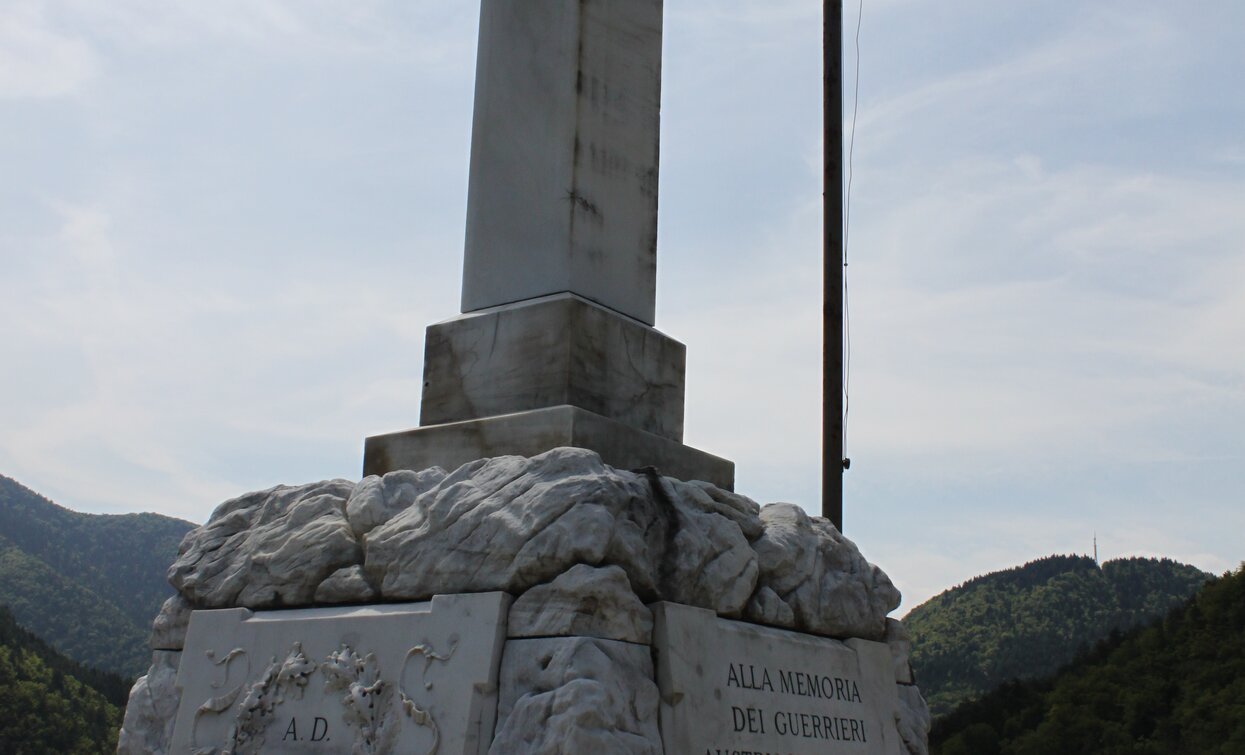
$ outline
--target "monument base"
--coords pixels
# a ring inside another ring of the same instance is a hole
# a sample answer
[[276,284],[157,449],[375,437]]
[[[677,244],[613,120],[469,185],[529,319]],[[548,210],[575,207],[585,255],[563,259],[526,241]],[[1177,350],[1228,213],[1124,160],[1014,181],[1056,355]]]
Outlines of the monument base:
[[734,489],[734,463],[691,447],[635,428],[574,406],[565,405],[524,412],[431,426],[366,438],[363,475],[381,475],[400,469],[422,470],[436,465],[450,471],[477,459],[508,455],[532,457],[554,448],[573,447],[594,450],[606,464],[621,469],[657,468],[661,474],[685,480],[702,480],[727,490]]
[[760,505],[710,484],[614,469],[589,450],[561,447],[533,458],[509,456],[476,461],[450,474],[437,468],[259,491],[222,503],[209,522],[187,535],[169,575],[176,590],[153,624],[151,670],[133,686],[117,755],[410,752],[441,755],[554,755],[570,753],[717,755],[728,753],[928,755],[929,714],[908,666],[909,641],[901,623],[887,617],[901,601],[891,581],[828,522],[789,504]]
[[[920,755],[924,744],[919,712],[911,710],[915,687],[896,678],[907,666],[888,643],[853,639],[843,641],[719,618],[712,611],[666,602],[644,606],[634,597],[621,570],[580,567],[516,603],[505,593],[437,596],[427,603],[253,612],[241,608],[192,612],[183,652],[161,651],[142,689],[166,704],[166,721],[151,720],[153,732],[139,731],[135,710],[128,713],[122,753],[436,753],[440,755],[528,755],[605,752],[669,755],[748,752],[793,755],[848,752],[864,755]],[[139,733],[156,734],[137,746]],[[171,732],[171,745],[158,732]]]
[[256,612],[242,608],[192,612],[176,679],[180,700],[169,752],[295,753],[300,752],[414,752],[485,753],[491,744],[497,706],[496,685],[510,597],[503,592],[437,597],[426,603],[359,606]]

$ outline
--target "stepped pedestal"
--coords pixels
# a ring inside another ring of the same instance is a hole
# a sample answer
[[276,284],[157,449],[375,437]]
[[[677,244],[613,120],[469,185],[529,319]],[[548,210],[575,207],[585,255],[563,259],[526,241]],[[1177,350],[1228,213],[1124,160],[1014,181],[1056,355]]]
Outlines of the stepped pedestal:
[[469,313],[427,328],[421,427],[366,439],[363,474],[383,474],[397,469],[454,468],[476,459],[505,455],[533,456],[553,448],[570,446],[594,450],[611,466],[632,469],[650,466],[677,478],[703,480],[728,489],[734,485],[734,463],[682,444],[683,429],[685,346],[649,326],[572,294],[561,294]]

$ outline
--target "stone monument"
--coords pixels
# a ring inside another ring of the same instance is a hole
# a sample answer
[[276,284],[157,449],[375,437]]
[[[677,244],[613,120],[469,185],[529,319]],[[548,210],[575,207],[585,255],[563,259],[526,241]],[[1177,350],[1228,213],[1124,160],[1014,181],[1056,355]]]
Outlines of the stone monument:
[[483,0],[469,182],[461,316],[428,327],[419,429],[368,438],[365,451],[364,474],[437,465],[450,469],[479,458],[509,454],[531,456],[561,445],[595,449],[608,464],[623,468],[653,466],[678,478],[707,480],[727,489],[733,488],[734,464],[683,444],[685,346],[653,328],[655,312],[662,16],[662,0]]
[[662,0],[483,0],[461,316],[428,328],[421,428],[367,439],[364,478],[275,487],[226,501],[184,539],[168,577],[176,592],[153,622],[151,667],[132,689],[118,752],[216,755],[254,753],[654,754],[825,753],[924,755],[930,717],[910,671],[904,627],[887,615],[900,603],[896,588],[831,523],[790,504],[760,505],[733,491],[733,464],[682,444],[684,346],[653,329]]

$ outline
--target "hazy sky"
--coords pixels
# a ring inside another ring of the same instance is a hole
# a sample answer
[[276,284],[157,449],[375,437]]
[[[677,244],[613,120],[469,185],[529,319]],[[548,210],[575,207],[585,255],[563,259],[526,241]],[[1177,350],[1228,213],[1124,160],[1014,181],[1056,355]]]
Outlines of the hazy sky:
[[[907,607],[973,575],[1056,552],[1089,552],[1095,531],[1104,557],[1162,554],[1220,572],[1245,559],[1245,59],[1241,0],[1011,0],[865,0],[850,232],[852,361],[846,533],[905,590]],[[478,3],[461,0],[4,0],[0,19],[0,471],[72,508],[94,512],[157,511],[202,522],[220,500],[260,487],[359,474],[364,436],[417,426],[424,326],[458,313]],[[687,442],[737,461],[738,490],[762,502],[784,500],[819,509],[820,295],[820,4],[811,0],[666,0],[657,327],[688,345]]]

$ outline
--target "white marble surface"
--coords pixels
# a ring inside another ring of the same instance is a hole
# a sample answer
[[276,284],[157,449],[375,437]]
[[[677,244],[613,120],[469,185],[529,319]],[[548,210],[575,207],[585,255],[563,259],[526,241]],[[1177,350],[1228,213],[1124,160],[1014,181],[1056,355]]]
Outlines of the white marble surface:
[[662,22],[662,0],[515,2],[511,0],[485,0],[482,4],[472,140],[462,304],[465,312],[555,293],[571,291],[651,325],[654,321]]
[[165,600],[157,617],[153,620],[149,643],[152,650],[182,650],[192,607],[184,597],[178,594]]
[[915,685],[915,677],[910,663],[911,647],[911,638],[905,626],[897,619],[887,619],[887,625],[886,642],[890,648],[894,663],[896,682],[900,684],[909,685]]
[[559,448],[531,458],[512,456],[477,460],[444,475],[439,470],[396,472],[355,483],[336,481],[252,493],[222,504],[207,524],[188,533],[169,579],[186,600],[198,607],[297,607],[310,605],[425,600],[436,594],[505,591],[516,596],[553,580],[577,564],[621,567],[637,597],[646,602],[665,600],[711,609],[721,615],[830,636],[885,639],[887,614],[898,605],[900,595],[888,578],[828,523],[786,503],[761,507],[746,497],[711,485],[609,467],[596,453],[578,448]]
[[406,470],[397,470],[382,476],[368,476],[353,488],[346,505],[346,515],[353,534],[358,538],[363,538],[367,533],[407,508],[420,496],[437,486],[448,474],[439,466],[432,466],[418,471]]
[[169,571],[169,582],[196,607],[249,607],[254,609],[313,604],[316,586],[339,569],[360,563],[363,550],[347,519],[346,505],[357,484],[340,479],[298,486],[283,486],[242,496],[222,503],[213,513],[207,524],[189,533],[179,549],[179,556]]
[[844,642],[721,619],[707,611],[669,603],[653,605],[655,617],[654,650],[657,680],[662,700],[660,717],[665,753],[686,753],[751,751],[803,755],[848,751],[865,755],[900,755],[907,752],[895,723],[899,705],[890,650],[886,644],[859,640]]
[[561,294],[473,312],[428,327],[425,342],[424,382],[420,424],[424,426],[488,417],[563,405],[571,405],[679,443],[683,438],[685,346],[651,327],[572,294]]
[[727,615],[741,614],[756,581],[757,563],[740,520],[760,533],[756,503],[721,490],[711,495],[703,486],[611,469],[593,452],[562,447],[533,458],[500,457],[464,465],[409,508],[367,535],[365,571],[387,599],[419,599],[435,593],[502,589],[516,596],[539,584],[548,582],[576,564],[621,566],[639,596],[649,600],[661,598],[711,607]]
[[477,754],[487,751],[495,722],[497,678],[510,596],[493,594],[438,596],[429,603],[259,612],[237,609],[193,612],[177,679],[181,694],[171,752],[184,753],[210,748],[237,753],[375,753],[398,752]]
[[514,638],[561,637],[571,636],[592,637],[651,645],[653,622],[651,611],[636,596],[624,571],[616,566],[596,568],[579,563],[550,583],[532,588],[515,601],[510,611],[508,637]]
[[[498,694],[505,712],[492,753],[658,752],[651,652],[660,661],[666,753],[728,748],[801,755],[833,740],[863,753],[923,755],[930,720],[918,690],[909,685],[908,641],[901,625],[886,618],[900,598],[888,578],[828,523],[785,503],[766,506],[713,485],[609,467],[594,451],[562,447],[538,456],[480,459],[447,473],[440,469],[271,489],[226,501],[207,524],[187,534],[170,575],[182,594],[167,603],[153,627],[152,644],[163,646],[148,676],[135,686],[122,738],[126,752],[164,752],[178,689],[171,681],[180,656],[182,697],[173,752],[188,752],[189,742],[236,752],[340,752],[381,752],[404,740],[419,752],[483,752],[490,744]],[[811,678],[850,681],[853,692],[844,699],[812,698],[790,674],[824,668]],[[503,643],[511,660],[503,690],[495,687]],[[657,632],[648,602],[664,601],[665,628]],[[470,616],[458,609],[482,599],[493,608]],[[258,602],[287,608],[252,615],[243,607]],[[877,640],[837,642],[816,633]],[[754,689],[768,668],[772,690]],[[779,631],[757,623],[800,628],[810,634]],[[230,608],[189,614],[190,606]],[[319,602],[348,606],[298,610]],[[432,599],[411,608],[393,602]],[[514,595],[509,624],[501,618]]]
[[429,426],[367,437],[365,447],[364,475],[380,475],[403,469],[417,469],[433,464],[452,469],[480,459],[511,455],[533,457],[559,447],[577,447],[594,451],[608,464],[620,469],[656,468],[663,474],[689,480],[703,480],[727,489],[734,488],[734,463],[692,447],[639,429],[572,405],[562,405],[504,415]]
[[606,755],[661,755],[662,747],[658,727],[658,698],[649,646],[591,638],[573,637],[508,640],[501,672],[497,732],[489,755]]
[[929,755],[928,738],[932,723],[930,711],[922,694],[917,686],[910,684],[902,684],[898,686],[899,702],[899,711],[896,719],[898,728],[910,755]]
[[791,609],[790,622],[765,613],[750,613],[748,619],[832,637],[861,637],[880,640],[886,636],[886,615],[899,604],[899,593],[885,574],[865,559],[854,543],[843,536],[827,519],[810,516],[795,504],[773,504],[763,508],[759,514],[765,532],[753,544],[760,566],[758,585],[762,593],[767,587]]
[[314,593],[314,603],[321,605],[329,605],[371,602],[378,597],[378,591],[367,581],[361,565],[357,564],[340,569],[321,582]]
[[118,755],[166,755],[170,750],[176,713],[180,702],[180,690],[176,684],[181,652],[157,650],[153,652],[152,664],[146,674],[137,680],[131,690],[118,740]]

